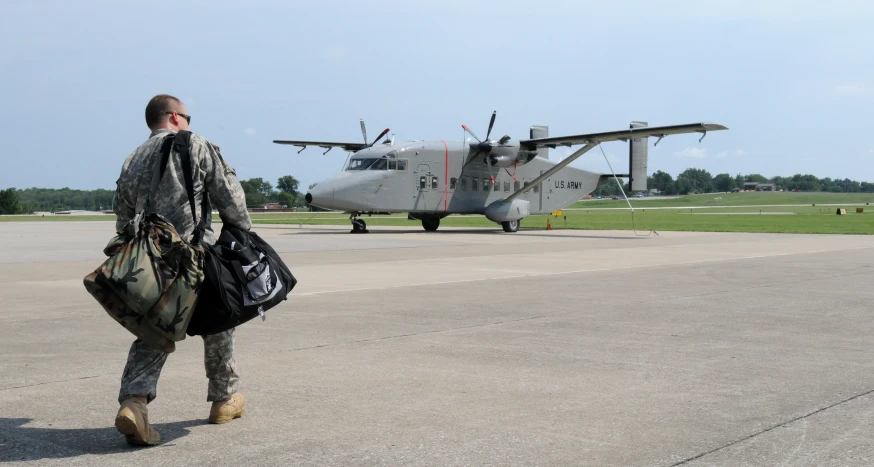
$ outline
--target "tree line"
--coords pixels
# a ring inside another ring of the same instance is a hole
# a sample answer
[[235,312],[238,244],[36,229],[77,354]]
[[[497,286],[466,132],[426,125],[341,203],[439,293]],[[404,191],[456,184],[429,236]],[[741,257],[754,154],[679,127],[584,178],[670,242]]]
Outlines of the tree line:
[[[759,174],[735,175],[724,173],[713,176],[704,169],[690,168],[678,175],[676,179],[666,172],[658,171],[648,178],[648,188],[658,190],[661,194],[682,195],[693,193],[728,192],[736,188],[743,189],[746,182],[770,183],[789,191],[801,190],[806,192],[815,191],[850,193],[861,192],[874,192],[874,183],[853,181],[848,179],[819,178],[809,174],[798,174],[788,177],[765,177]],[[98,211],[111,210],[114,191],[105,189],[87,190],[33,188],[23,189],[8,188],[0,192],[0,214],[24,214],[36,212],[52,212],[70,210],[81,210]],[[297,178],[287,175],[278,178],[275,186],[262,178],[253,178],[240,181],[245,194],[248,208],[261,208],[270,203],[277,203],[288,208],[306,207]],[[621,193],[614,179],[608,179],[601,183],[592,194],[596,196],[615,196]],[[627,194],[630,190],[627,183],[622,183]]]
[[[863,192],[867,193],[874,192],[874,183],[862,182],[846,179],[819,178],[809,174],[796,174],[788,177],[778,176],[769,178],[759,174],[738,174],[733,176],[727,173],[721,173],[713,176],[707,170],[695,168],[689,168],[674,178],[666,172],[658,171],[648,177],[647,184],[649,190],[657,189],[660,194],[675,195],[682,195],[698,193],[729,192],[735,189],[744,189],[744,184],[750,182],[765,184],[772,184],[786,191],[853,193]],[[594,196],[612,196],[619,195],[621,191],[613,179],[604,181],[593,193]],[[623,183],[623,190],[629,191],[628,183]]]
[[[8,188],[0,192],[0,214],[27,214],[35,212],[52,212],[72,210],[103,211],[112,210],[115,190],[100,189],[90,190],[32,188],[24,189]],[[247,207],[254,208],[262,208],[268,203],[276,203],[289,208],[306,206],[303,196],[298,190],[299,182],[294,176],[288,175],[278,178],[275,189],[270,182],[258,177],[240,181],[246,197]]]

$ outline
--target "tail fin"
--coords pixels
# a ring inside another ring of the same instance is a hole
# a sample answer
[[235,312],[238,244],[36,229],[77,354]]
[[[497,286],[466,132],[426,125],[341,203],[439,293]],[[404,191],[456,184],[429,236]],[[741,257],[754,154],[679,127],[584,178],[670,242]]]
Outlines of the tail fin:
[[[632,139],[629,143],[629,172],[630,176],[629,183],[632,191],[643,191],[647,190],[648,167],[648,137]],[[647,122],[632,121],[629,128],[639,128],[648,126]]]
[[[548,126],[535,125],[530,127],[530,138],[532,139],[545,138],[549,136],[548,131]],[[537,155],[544,158],[549,159],[549,148],[544,147],[537,150]]]

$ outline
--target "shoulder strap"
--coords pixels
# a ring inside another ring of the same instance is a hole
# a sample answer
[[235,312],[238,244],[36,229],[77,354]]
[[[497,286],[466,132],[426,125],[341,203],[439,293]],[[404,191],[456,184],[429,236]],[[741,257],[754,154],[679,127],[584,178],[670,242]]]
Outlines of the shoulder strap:
[[206,193],[203,194],[201,218],[199,224],[197,217],[195,207],[195,198],[193,184],[193,173],[191,159],[190,143],[191,131],[178,131],[173,143],[173,148],[179,153],[184,177],[185,186],[195,228],[192,239],[192,244],[199,244],[206,227],[207,205]]
[[150,209],[152,197],[154,196],[166,170],[168,163],[174,137],[172,134],[165,138],[161,145],[159,153],[160,159],[156,162],[148,195],[143,212],[146,215],[150,214]]

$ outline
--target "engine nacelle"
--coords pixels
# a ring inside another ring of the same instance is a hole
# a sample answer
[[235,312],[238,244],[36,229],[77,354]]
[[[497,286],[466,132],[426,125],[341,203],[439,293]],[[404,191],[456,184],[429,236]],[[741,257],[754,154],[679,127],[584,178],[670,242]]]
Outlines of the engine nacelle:
[[495,201],[487,207],[484,214],[486,218],[497,223],[513,221],[519,220],[530,215],[530,201],[518,198],[508,202],[504,200]]

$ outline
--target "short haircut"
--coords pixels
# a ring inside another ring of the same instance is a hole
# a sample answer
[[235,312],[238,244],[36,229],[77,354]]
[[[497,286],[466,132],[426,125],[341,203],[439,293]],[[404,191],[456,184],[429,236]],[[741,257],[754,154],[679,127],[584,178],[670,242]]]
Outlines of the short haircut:
[[147,105],[145,111],[145,117],[147,125],[150,129],[153,129],[162,122],[165,117],[167,112],[179,111],[179,107],[183,103],[177,98],[167,94],[160,94],[152,98]]

